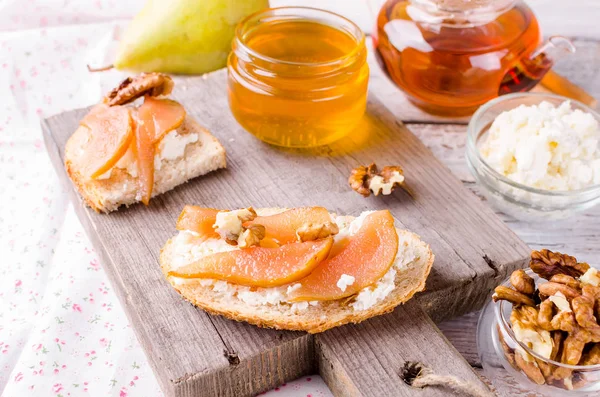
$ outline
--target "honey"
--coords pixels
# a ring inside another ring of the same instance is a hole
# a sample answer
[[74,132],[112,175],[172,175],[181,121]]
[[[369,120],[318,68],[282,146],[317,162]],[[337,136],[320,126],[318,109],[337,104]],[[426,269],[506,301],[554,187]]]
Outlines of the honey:
[[[390,78],[407,93],[412,102],[431,113],[454,116],[472,113],[480,105],[502,94],[527,90],[533,87],[552,66],[552,60],[535,52],[541,40],[541,33],[535,16],[523,1],[498,0],[488,2],[491,8],[475,10],[448,9],[448,3],[432,0],[388,0],[382,8],[377,20],[377,33],[373,38],[379,61]],[[477,15],[481,18],[473,20]]]
[[355,128],[365,112],[369,71],[367,66],[364,35],[356,25],[342,17],[322,10],[300,7],[284,7],[263,11],[249,17],[238,26],[228,64],[228,94],[230,107],[235,118],[247,130],[265,142],[283,147],[313,147],[330,143],[343,137]]

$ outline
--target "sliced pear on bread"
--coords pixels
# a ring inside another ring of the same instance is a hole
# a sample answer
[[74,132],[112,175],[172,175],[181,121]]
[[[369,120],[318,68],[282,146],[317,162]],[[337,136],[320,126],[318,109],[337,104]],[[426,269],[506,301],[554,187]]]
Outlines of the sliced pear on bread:
[[[277,246],[293,242],[298,241],[297,230],[302,226],[306,224],[321,224],[332,221],[329,211],[323,207],[302,207],[286,210],[280,213],[258,216],[253,220],[245,223],[246,228],[252,225],[261,225],[265,227],[265,236],[264,240],[274,242],[273,246]],[[206,235],[216,236],[213,227],[215,223],[217,214],[219,210],[190,205],[186,205],[179,217],[177,223],[177,230],[187,230]]]
[[[149,73],[125,80],[107,95],[103,103],[96,106],[84,117],[79,126],[69,139],[65,149],[65,165],[68,175],[87,204],[97,212],[110,212],[123,205],[127,206],[140,201],[148,204],[151,197],[165,192],[191,179],[226,166],[225,150],[218,140],[186,113],[182,105],[164,97],[171,92],[174,83],[168,76],[158,73]],[[138,108],[132,103],[143,95],[144,103]]]
[[[393,264],[398,251],[398,236],[394,223],[394,219],[389,211],[385,210],[369,214],[364,220],[360,229],[344,243],[344,247],[334,256],[322,262],[305,278],[297,281],[301,285],[289,294],[289,301],[328,301],[340,299],[357,294],[360,290],[374,284],[383,277]],[[344,281],[347,277],[347,282],[338,285],[340,280]]]
[[[312,333],[322,332],[333,327],[348,323],[357,323],[374,316],[387,313],[425,288],[425,282],[435,258],[429,247],[417,235],[405,230],[394,229],[397,236],[397,251],[393,264],[385,263],[376,263],[377,267],[388,269],[384,276],[372,284],[349,296],[332,300],[291,302],[290,297],[302,286],[297,280],[281,286],[268,288],[239,285],[226,281],[208,278],[186,278],[174,276],[175,272],[180,272],[187,259],[182,252],[188,250],[194,250],[194,242],[203,240],[197,234],[184,231],[168,241],[161,251],[160,262],[162,270],[170,284],[188,301],[210,313],[222,315],[234,320],[247,322],[263,327],[291,330],[303,330]],[[340,235],[335,238],[334,246],[331,252],[341,253],[350,245],[351,235],[346,242],[342,235],[348,231],[348,226],[355,218],[348,216],[331,216],[340,228]],[[256,210],[258,218],[284,213],[286,209],[269,208]],[[387,231],[381,241],[388,241],[391,233]],[[380,255],[381,261],[387,261],[388,255]],[[366,218],[361,216],[363,223],[368,227],[370,221],[365,222]],[[383,222],[388,228],[389,218]],[[188,243],[187,235],[191,236]]]
[[245,249],[216,253],[202,258],[186,266],[169,272],[170,276],[185,278],[210,278],[227,281],[237,285],[256,287],[269,287],[285,285],[296,281],[306,276],[327,257],[332,246],[334,240],[331,237],[317,241],[297,242],[274,248],[252,247]]
[[119,107],[111,108],[101,104],[94,107],[86,117],[79,123],[86,133],[82,134],[78,142],[79,150],[73,159],[73,163],[79,167],[81,174],[91,178],[96,178],[112,168],[126,153],[132,141],[134,128],[129,108]]

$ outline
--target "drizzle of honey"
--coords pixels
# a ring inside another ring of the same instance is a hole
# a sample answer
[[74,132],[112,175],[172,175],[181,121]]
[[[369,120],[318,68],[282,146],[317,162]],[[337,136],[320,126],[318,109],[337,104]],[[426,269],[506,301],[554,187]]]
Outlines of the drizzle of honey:
[[[377,20],[377,34],[373,36],[379,62],[388,75],[400,88],[406,92],[413,103],[431,113],[454,116],[472,113],[477,107],[501,94],[527,90],[538,82],[552,64],[540,56],[534,61],[527,60],[540,43],[540,30],[536,19],[532,12],[522,1],[518,1],[513,8],[503,13],[490,22],[473,26],[438,25],[434,28],[420,23],[413,23],[407,11],[410,0],[389,0],[382,8]],[[397,29],[393,31],[385,27],[393,20],[404,21],[404,26],[412,23],[412,29]],[[409,45],[400,51],[393,43],[404,42],[411,44],[416,40],[419,45]]]
[[235,49],[229,60],[229,99],[231,110],[240,124],[263,141],[284,147],[312,147],[327,144],[344,136],[357,125],[364,113],[366,106],[368,71],[364,41],[360,42],[350,34],[333,26],[305,20],[276,20],[262,22],[243,36],[244,45],[250,49],[248,57]]

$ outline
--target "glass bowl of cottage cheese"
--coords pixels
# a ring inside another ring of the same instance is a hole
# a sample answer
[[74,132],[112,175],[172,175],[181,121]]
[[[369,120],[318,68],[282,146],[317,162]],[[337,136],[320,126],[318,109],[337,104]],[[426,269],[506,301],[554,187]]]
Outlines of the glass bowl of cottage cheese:
[[466,157],[469,168],[482,189],[484,196],[502,211],[518,219],[535,220],[548,220],[563,219],[600,203],[600,114],[580,102],[556,95],[540,93],[517,93],[499,97],[482,106],[473,116],[468,127],[467,150]]

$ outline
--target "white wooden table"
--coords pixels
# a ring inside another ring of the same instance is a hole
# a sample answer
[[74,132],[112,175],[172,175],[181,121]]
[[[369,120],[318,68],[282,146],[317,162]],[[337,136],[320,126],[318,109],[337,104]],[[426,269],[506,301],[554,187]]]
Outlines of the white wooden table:
[[[594,0],[563,1],[559,0],[529,0],[528,4],[535,10],[545,36],[559,34],[573,38],[578,49],[575,55],[558,63],[555,67],[556,71],[582,87],[596,98],[600,98],[600,26],[596,23],[600,15],[600,1]],[[467,187],[480,197],[479,189],[467,168],[465,160],[466,120],[454,121],[450,120],[442,121],[422,112],[410,104],[400,90],[390,82],[382,72],[374,58],[370,53],[371,78],[370,87],[399,118],[460,178]],[[546,248],[571,254],[582,260],[600,265],[600,206],[589,211],[570,220],[541,225],[518,220],[499,212],[499,216],[533,249]],[[477,355],[476,340],[476,329],[479,313],[475,312],[439,325],[446,336],[476,370],[481,371],[481,363]],[[302,5],[326,8],[344,15],[353,20],[368,33],[372,31],[373,21],[384,0],[347,0],[343,1],[305,0]],[[496,390],[499,396],[540,396],[535,393],[508,384]],[[272,5],[299,5],[297,0],[270,0]]]

